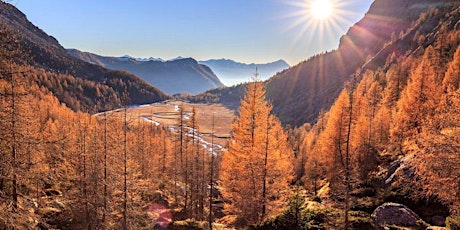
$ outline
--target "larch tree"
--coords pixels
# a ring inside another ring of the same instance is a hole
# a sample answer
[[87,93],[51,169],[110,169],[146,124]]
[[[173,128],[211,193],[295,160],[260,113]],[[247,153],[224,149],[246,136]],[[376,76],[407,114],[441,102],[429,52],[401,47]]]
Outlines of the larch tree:
[[[424,190],[426,197],[436,196],[443,202],[450,207],[452,215],[460,215],[460,156],[459,152],[460,146],[460,90],[447,94],[444,102],[433,122],[425,127],[417,139],[416,151],[419,153],[415,159],[415,167],[419,175],[421,175],[421,180],[418,181]],[[442,120],[442,124],[438,123]]]
[[274,213],[287,196],[289,183],[293,177],[292,158],[292,150],[288,147],[286,135],[276,117],[270,114],[271,106],[265,99],[265,89],[263,83],[256,80],[248,85],[247,91],[239,109],[239,114],[232,125],[232,137],[230,141],[228,151],[223,154],[220,175],[223,197],[230,202],[225,204],[225,209],[247,223],[258,223],[269,215]]
[[449,65],[447,71],[443,80],[443,88],[446,92],[449,91],[454,91],[460,88],[460,46],[458,46],[453,58],[453,59]]
[[344,202],[343,207],[345,214],[345,229],[349,228],[350,194],[353,179],[356,175],[353,172],[356,166],[355,161],[356,159],[355,152],[351,150],[352,130],[355,126],[356,120],[356,116],[353,111],[353,90],[348,87],[346,87],[339,96],[334,104],[331,108],[328,120],[323,132],[321,133],[317,144],[321,149],[317,150],[326,156],[322,158],[324,165],[327,165],[326,174],[326,179],[330,182],[330,186],[333,197]]
[[421,62],[411,74],[407,86],[403,92],[402,98],[398,101],[397,108],[397,112],[395,116],[395,125],[392,130],[392,134],[393,138],[403,145],[406,140],[421,133],[423,124],[426,120],[430,120],[434,114],[436,106],[439,102],[441,95],[440,87],[442,84],[442,80],[436,79],[435,69],[432,62],[435,56],[434,50],[430,45],[426,50]]
[[[177,192],[179,185],[179,180],[180,178],[184,184],[188,179],[186,164],[187,152],[186,153],[187,148],[186,141],[187,137],[186,136],[187,122],[185,119],[185,109],[183,104],[179,105],[175,106],[177,113],[177,124],[176,139],[174,149],[175,147],[175,154],[174,152],[175,157],[174,162],[175,160],[174,169],[175,167],[174,179],[174,183],[176,188],[174,188],[175,198],[175,203],[176,205],[180,204],[179,198]],[[187,211],[187,194],[182,194],[184,202],[183,203],[183,208],[186,213]],[[179,158],[177,161],[177,157]]]
[[306,187],[311,189],[316,197],[320,185],[320,181],[325,174],[326,168],[326,157],[323,151],[323,147],[321,145],[322,141],[318,138],[323,131],[326,126],[326,123],[328,119],[328,114],[323,111],[321,111],[318,117],[318,121],[302,138],[303,140],[301,150],[306,155],[305,168],[305,175],[304,179],[310,183],[306,183]]
[[19,199],[23,191],[21,191],[30,181],[35,179],[28,172],[28,168],[36,161],[31,158],[35,155],[39,155],[33,152],[38,146],[36,142],[37,138],[32,136],[38,132],[36,124],[38,123],[32,113],[32,109],[30,105],[31,96],[27,90],[29,83],[24,75],[26,72],[21,69],[13,68],[10,64],[9,67],[0,72],[0,149],[1,153],[0,164],[0,192],[10,198],[4,200],[7,205],[6,212],[11,222],[17,226],[27,221],[20,219],[21,214],[25,212],[19,205]]
[[200,148],[201,142],[196,138],[198,137],[199,129],[197,122],[197,112],[195,106],[193,106],[189,118],[189,124],[190,128],[189,135],[191,136],[190,153],[190,175],[192,176],[190,179],[190,215],[191,216],[195,217],[195,219],[202,219],[203,208],[204,202],[202,199],[204,199],[204,194],[202,194],[202,188],[206,186],[204,181],[201,176],[204,172],[205,168],[202,161],[204,160],[201,156],[200,152]]
[[380,101],[382,93],[382,88],[376,79],[377,73],[368,72],[364,76],[353,95],[355,104],[353,107],[355,108],[356,125],[351,134],[353,137],[351,140],[351,147],[352,151],[356,157],[356,163],[357,163],[355,171],[360,175],[360,179],[364,180],[367,179],[368,173],[372,171],[376,165],[378,156],[377,157],[377,152],[375,139],[376,133],[374,125],[375,121],[376,113],[380,105]]
[[456,216],[460,215],[460,156],[459,152],[460,146],[460,91],[458,83],[459,73],[460,49],[458,48],[452,60],[448,65],[443,82],[443,93],[439,101],[434,108],[434,114],[423,123],[422,132],[416,137],[416,142],[411,147],[418,153],[414,160],[413,165],[420,176],[419,182],[426,197],[430,197],[435,196],[450,207],[451,215]]

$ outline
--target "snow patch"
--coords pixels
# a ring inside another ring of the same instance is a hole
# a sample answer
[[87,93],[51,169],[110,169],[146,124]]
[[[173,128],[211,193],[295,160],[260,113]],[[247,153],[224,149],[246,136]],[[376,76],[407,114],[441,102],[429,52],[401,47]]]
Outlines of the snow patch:
[[150,57],[148,58],[139,58],[133,57],[129,55],[125,55],[121,57],[118,57],[118,60],[121,61],[125,61],[134,60],[142,62],[155,61],[164,62],[165,60],[161,58]]
[[177,57],[172,59],[166,60],[169,61],[175,61],[185,59],[184,57],[180,56]]

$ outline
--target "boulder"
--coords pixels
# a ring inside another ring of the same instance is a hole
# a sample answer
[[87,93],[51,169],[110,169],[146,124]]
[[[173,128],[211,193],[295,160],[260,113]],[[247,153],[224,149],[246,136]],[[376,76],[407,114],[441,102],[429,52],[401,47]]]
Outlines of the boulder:
[[65,202],[61,201],[60,197],[53,197],[57,199],[52,199],[45,202],[38,210],[38,212],[43,219],[44,224],[54,227],[52,228],[57,228],[61,229],[70,226],[73,220],[73,216],[70,207]]
[[441,216],[435,215],[437,216],[432,217],[432,221],[431,221],[434,225],[439,226],[444,226],[445,224],[446,218]]
[[372,217],[374,221],[375,226],[381,229],[385,229],[385,227],[393,225],[394,226],[408,227],[418,229],[420,228],[425,230],[423,222],[424,223],[418,215],[404,205],[396,203],[384,203],[375,209],[373,213],[372,212]]

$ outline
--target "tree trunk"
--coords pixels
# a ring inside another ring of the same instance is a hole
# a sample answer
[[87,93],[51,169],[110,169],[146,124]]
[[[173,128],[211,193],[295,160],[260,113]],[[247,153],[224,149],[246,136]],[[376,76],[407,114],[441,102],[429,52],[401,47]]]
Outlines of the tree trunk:
[[213,187],[214,161],[214,120],[214,116],[213,114],[212,122],[211,141],[211,153],[210,172],[210,184],[209,203],[209,214],[208,219],[209,229],[212,230],[213,228],[212,224],[213,222],[212,212],[213,196]]
[[124,136],[123,143],[124,144],[123,151],[123,164],[124,170],[123,177],[124,181],[123,190],[123,210],[122,217],[123,215],[122,224],[122,229],[125,230],[127,229],[127,110],[125,106],[124,111],[124,115],[123,136]]
[[107,158],[108,152],[107,133],[108,133],[107,126],[107,114],[105,111],[104,116],[104,161],[103,165],[104,169],[104,177],[103,198],[103,202],[102,221],[102,225],[105,226],[106,215],[107,207],[107,198],[108,194],[107,185],[108,180],[107,179]]
[[349,208],[351,183],[350,182],[350,151],[350,138],[352,121],[353,101],[353,90],[350,90],[349,95],[350,100],[349,103],[349,117],[347,127],[346,149],[345,155],[346,159],[345,168],[345,184],[346,188],[345,203],[345,230],[349,229]]
[[13,188],[12,194],[13,206],[16,210],[18,202],[17,183],[17,173],[16,175],[17,167],[17,152],[16,121],[17,117],[16,110],[15,83],[14,79],[14,75],[15,74],[11,73],[11,91],[12,89],[11,96],[11,117],[12,145],[12,178]]
[[270,115],[267,116],[266,133],[265,150],[264,161],[263,176],[263,180],[262,199],[262,204],[261,221],[265,218],[266,212],[266,190],[267,170],[268,160],[269,140],[269,129],[270,129],[269,125],[269,121]]

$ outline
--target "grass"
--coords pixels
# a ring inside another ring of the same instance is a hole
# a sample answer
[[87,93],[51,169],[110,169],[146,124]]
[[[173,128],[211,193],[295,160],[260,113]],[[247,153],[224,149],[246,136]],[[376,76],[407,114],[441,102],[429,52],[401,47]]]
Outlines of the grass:
[[[211,142],[212,124],[213,116],[214,114],[214,142],[224,147],[227,145],[227,142],[231,132],[231,124],[235,116],[234,111],[231,110],[219,104],[194,104],[178,101],[168,101],[153,104],[127,108],[127,116],[130,121],[139,119],[146,122],[142,117],[147,118],[151,120],[167,126],[173,126],[177,124],[179,116],[176,107],[182,104],[184,106],[185,114],[191,113],[194,105],[196,111],[197,125],[203,139],[208,142]],[[123,116],[122,109],[117,109],[119,110],[110,111],[111,114],[119,116]]]

